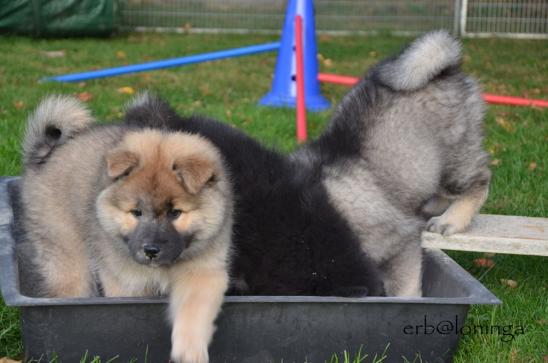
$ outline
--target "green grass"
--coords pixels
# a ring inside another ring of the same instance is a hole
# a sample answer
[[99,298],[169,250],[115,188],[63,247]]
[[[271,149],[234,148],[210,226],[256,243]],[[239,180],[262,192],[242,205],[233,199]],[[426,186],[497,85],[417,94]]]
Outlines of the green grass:
[[[27,115],[42,97],[50,93],[76,94],[86,92],[93,96],[88,103],[99,119],[108,121],[117,120],[130,96],[117,92],[119,88],[128,86],[137,90],[145,88],[157,90],[183,114],[199,113],[218,118],[246,131],[266,144],[288,152],[294,148],[294,110],[258,107],[257,102],[269,89],[275,61],[273,53],[165,70],[91,81],[80,84],[39,83],[40,79],[45,76],[173,57],[276,40],[275,36],[137,34],[104,39],[38,40],[17,37],[0,37],[0,175],[15,175],[21,173],[20,142]],[[504,302],[500,307],[478,306],[471,309],[468,324],[523,324],[526,332],[507,343],[495,335],[465,336],[456,355],[456,362],[527,362],[542,361],[548,353],[548,265],[545,258],[501,255],[494,256],[495,267],[489,270],[474,266],[472,261],[481,254],[453,252],[452,256],[478,278]],[[491,106],[486,117],[486,145],[499,164],[493,167],[494,175],[490,196],[483,210],[487,213],[538,216],[547,216],[548,182],[546,175],[546,162],[548,154],[548,110]],[[465,70],[478,77],[488,92],[548,99],[548,41],[486,40],[465,40]],[[321,54],[333,62],[330,67],[324,61],[320,65],[322,71],[358,76],[381,58],[394,53],[410,39],[394,37],[340,37],[320,36],[318,47]],[[22,351],[17,311],[0,305],[0,356],[19,357]],[[325,113],[309,114],[309,132],[313,137],[321,132],[329,115]],[[322,91],[333,103],[337,102],[346,90],[343,86],[323,85]],[[63,50],[65,57],[48,58],[44,51]],[[511,279],[518,282],[518,287],[513,289],[503,285],[499,279]]]

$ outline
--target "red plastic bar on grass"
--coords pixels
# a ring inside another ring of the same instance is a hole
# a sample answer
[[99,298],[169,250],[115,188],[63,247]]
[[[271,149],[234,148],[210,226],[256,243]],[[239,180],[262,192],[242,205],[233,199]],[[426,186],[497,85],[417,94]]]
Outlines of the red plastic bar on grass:
[[[501,105],[522,106],[548,107],[548,101],[539,99],[530,99],[517,97],[496,95],[492,94],[484,93],[483,96],[484,100],[488,103]],[[352,86],[358,82],[360,78],[345,76],[343,76],[332,74],[319,73],[318,76],[318,80],[322,82],[338,84],[348,86]]]
[[548,107],[548,101],[539,99],[531,99],[515,97],[495,95],[493,94],[484,93],[483,96],[484,99],[487,103],[494,104],[506,105],[523,106]]
[[307,138],[306,115],[305,100],[304,77],[303,55],[302,24],[302,17],[298,14],[295,18],[295,35],[296,57],[296,67],[297,97],[296,118],[297,140],[300,143],[305,142]]
[[347,76],[342,76],[333,74],[319,73],[318,76],[318,80],[321,82],[331,83],[349,86],[353,86],[354,85],[359,81],[359,78]]

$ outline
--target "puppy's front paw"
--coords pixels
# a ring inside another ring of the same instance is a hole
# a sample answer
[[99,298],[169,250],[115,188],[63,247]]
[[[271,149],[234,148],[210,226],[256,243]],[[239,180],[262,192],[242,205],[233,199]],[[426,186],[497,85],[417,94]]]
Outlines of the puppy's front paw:
[[459,226],[454,224],[449,221],[443,215],[438,217],[434,217],[429,220],[426,226],[426,230],[432,232],[441,234],[446,236],[463,231],[467,226]]
[[208,363],[209,361],[207,346],[203,346],[199,344],[192,344],[191,342],[179,341],[173,343],[171,354],[171,363]]

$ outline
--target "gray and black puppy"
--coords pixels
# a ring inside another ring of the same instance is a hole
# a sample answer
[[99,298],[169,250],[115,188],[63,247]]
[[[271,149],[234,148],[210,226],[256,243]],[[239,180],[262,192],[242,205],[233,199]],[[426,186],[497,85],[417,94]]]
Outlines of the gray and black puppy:
[[105,296],[140,296],[170,294],[170,320],[173,325],[171,358],[178,363],[204,363],[208,361],[208,345],[212,337],[215,319],[220,309],[227,286],[232,228],[232,187],[222,157],[211,143],[199,136],[185,133],[133,128],[122,125],[97,126],[86,108],[76,100],[68,97],[53,96],[44,100],[30,118],[23,145],[25,169],[22,182],[23,227],[25,238],[21,245],[20,254],[28,258],[27,267],[33,266],[42,281],[41,294],[50,297],[88,297],[98,295],[98,284]]
[[[387,295],[404,296],[421,296],[421,259],[420,234],[423,229],[444,234],[451,234],[465,230],[486,199],[490,180],[489,155],[482,149],[484,105],[479,87],[474,80],[460,71],[461,55],[461,44],[444,31],[435,31],[418,38],[398,55],[375,66],[366,75],[343,99],[337,107],[327,128],[319,139],[297,151],[293,156],[294,162],[322,169],[322,181],[334,206],[348,221],[351,229],[358,235],[363,249],[381,268]],[[425,226],[422,214],[431,217]]]

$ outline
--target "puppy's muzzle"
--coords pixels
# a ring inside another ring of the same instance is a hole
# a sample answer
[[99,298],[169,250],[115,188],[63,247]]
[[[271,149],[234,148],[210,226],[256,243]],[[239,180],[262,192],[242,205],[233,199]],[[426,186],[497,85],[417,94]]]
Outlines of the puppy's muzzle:
[[157,259],[161,251],[160,247],[159,247],[155,245],[147,244],[143,246],[143,251],[146,257],[151,260]]
[[177,260],[183,251],[187,248],[189,235],[185,234],[179,234],[170,223],[159,223],[155,221],[145,221],[140,223],[129,239],[128,246],[136,262],[146,265],[157,266],[167,266]]

